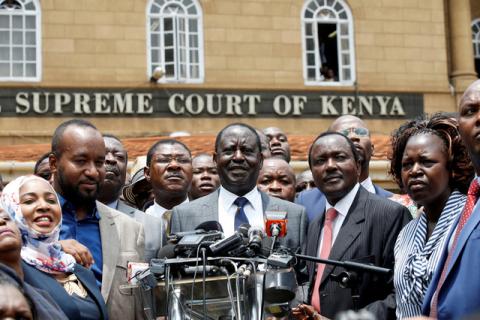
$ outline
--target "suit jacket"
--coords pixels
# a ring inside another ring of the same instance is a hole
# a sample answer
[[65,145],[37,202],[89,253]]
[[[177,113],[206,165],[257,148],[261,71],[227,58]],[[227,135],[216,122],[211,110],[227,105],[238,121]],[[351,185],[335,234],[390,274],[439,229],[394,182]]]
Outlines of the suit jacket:
[[[343,261],[353,261],[363,263],[372,263],[377,266],[393,269],[394,259],[394,245],[398,234],[404,225],[411,221],[411,216],[407,208],[373,194],[360,187],[333,245],[328,259]],[[361,277],[359,283],[359,291],[360,295],[359,308],[365,307],[376,315],[377,319],[395,319],[395,302],[393,282],[393,276],[385,277],[364,273]],[[350,289],[342,289],[337,282],[330,279],[330,274],[338,274],[345,269],[327,265],[324,270],[320,287],[321,314],[333,320],[338,312],[354,308]],[[304,251],[306,255],[317,256],[320,242],[320,235],[324,224],[325,206],[318,215],[309,225],[307,242]],[[310,287],[313,288],[316,275],[316,263],[308,261],[307,265]],[[311,300],[311,289],[307,300]]]
[[[314,220],[321,212],[325,208],[326,202],[325,195],[317,188],[312,189],[304,191],[298,194],[294,202],[305,207],[308,219],[309,222]],[[391,197],[394,194],[376,185],[374,185],[375,190],[375,194],[379,195],[380,197],[387,198]]]
[[[80,319],[80,311],[76,305],[72,300],[72,298],[55,278],[49,274],[45,273],[22,261],[22,267],[24,274],[24,281],[31,286],[45,290],[59,306],[69,319]],[[74,272],[73,272],[82,284],[99,309],[102,319],[108,319],[107,312],[103,298],[97,285],[95,277],[91,271],[76,263]]]
[[[478,201],[470,217],[464,226],[458,238],[451,260],[447,269],[444,282],[438,294],[437,311],[437,315],[438,319],[459,319],[468,318],[475,313],[477,318],[480,311],[480,282],[478,276],[478,269],[480,265],[480,206]],[[440,277],[446,260],[448,256],[448,241],[447,241],[440,259],[438,268],[435,272],[425,295],[422,310],[422,314],[429,315],[430,311],[430,306],[433,295],[437,288]],[[453,227],[448,237],[449,240],[454,235],[456,228]],[[458,225],[459,216],[455,225]]]
[[127,265],[129,261],[138,262],[144,262],[144,234],[142,225],[138,223],[124,214],[105,205],[97,201],[97,209],[100,215],[100,230],[102,245],[102,254],[103,260],[101,293],[106,303],[109,317],[112,319],[143,319],[143,308],[138,294],[134,294],[133,290],[124,291],[120,289],[120,285],[127,284]]
[[16,282],[19,287],[23,288],[26,296],[29,297],[34,307],[36,312],[36,316],[38,320],[67,320],[68,318],[59,306],[53,299],[48,292],[42,289],[37,288],[32,286],[20,279],[14,270],[0,262],[0,274],[5,275],[10,278],[12,282]]
[[143,225],[143,228],[145,236],[145,261],[148,262],[153,258],[156,258],[158,251],[166,241],[166,234],[164,230],[164,225],[158,217],[147,214],[126,204],[122,200],[118,201],[117,210],[127,215]]
[[[171,227],[172,233],[193,230],[201,223],[207,221],[219,221],[218,205],[219,189],[214,192],[186,204],[182,204],[173,208],[171,220]],[[287,247],[293,250],[300,248],[305,239],[307,224],[307,218],[304,208],[287,201],[272,197],[260,191],[262,199],[263,211],[286,211],[288,220],[287,225],[287,236],[279,239],[278,243]],[[271,238],[265,238],[263,244],[264,248],[268,247],[271,242]]]

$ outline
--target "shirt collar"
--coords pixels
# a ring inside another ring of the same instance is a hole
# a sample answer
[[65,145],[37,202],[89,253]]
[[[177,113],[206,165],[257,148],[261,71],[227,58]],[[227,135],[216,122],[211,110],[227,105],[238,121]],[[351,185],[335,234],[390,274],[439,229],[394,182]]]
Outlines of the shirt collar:
[[350,208],[360,187],[360,183],[357,183],[352,189],[349,193],[348,193],[333,206],[328,202],[328,199],[326,202],[326,211],[332,207],[334,207],[337,212],[341,215],[345,217],[347,215]]
[[[62,215],[68,213],[66,214],[71,214],[73,213],[71,212],[76,210],[75,205],[63,197],[61,194],[57,192],[57,195],[59,199],[60,205],[62,209]],[[96,207],[95,205],[94,212],[89,215],[92,216],[94,215],[97,220],[100,220],[100,215]]]
[[[259,210],[259,212],[263,212],[263,208],[257,205],[262,203],[261,199],[261,195],[256,186],[255,187],[243,196],[243,197],[247,199],[255,211]],[[220,186],[219,197],[223,203],[226,210],[227,210],[234,205],[234,202],[239,196],[229,191],[222,186]]]
[[360,183],[365,189],[371,193],[375,194],[375,188],[372,181],[370,177],[368,177]]
[[107,204],[107,206],[113,209],[117,209],[119,201],[118,199],[112,202]]
[[[156,212],[161,212],[162,216],[163,214],[163,213],[172,209],[167,209],[160,205],[154,200],[153,206],[153,210]],[[188,195],[185,200],[181,203],[177,205],[179,205],[184,204],[189,202],[189,200]]]

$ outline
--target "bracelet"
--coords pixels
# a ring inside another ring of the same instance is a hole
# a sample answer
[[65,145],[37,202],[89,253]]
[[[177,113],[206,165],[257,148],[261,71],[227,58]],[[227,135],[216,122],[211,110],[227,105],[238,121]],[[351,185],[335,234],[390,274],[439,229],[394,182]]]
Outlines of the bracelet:
[[317,316],[319,316],[319,313],[316,311],[314,311],[311,317],[312,317],[313,320],[317,319]]

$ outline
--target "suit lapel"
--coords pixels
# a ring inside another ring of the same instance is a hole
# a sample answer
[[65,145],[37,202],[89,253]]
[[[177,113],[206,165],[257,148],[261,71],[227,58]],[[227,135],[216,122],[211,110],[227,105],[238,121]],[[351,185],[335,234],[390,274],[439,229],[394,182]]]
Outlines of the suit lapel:
[[[459,257],[471,234],[475,229],[480,222],[480,205],[477,203],[470,217],[464,226],[462,231],[461,231],[459,236],[447,270],[446,277],[449,274],[456,261]],[[455,234],[456,227],[453,231],[452,236],[456,235]]]
[[102,245],[103,268],[102,269],[102,285],[101,289],[102,295],[106,302],[108,299],[108,295],[110,291],[112,284],[118,258],[120,251],[120,239],[115,224],[114,218],[108,209],[109,208],[102,205],[97,202],[97,209],[101,217],[100,222],[100,230]]
[[[365,202],[369,192],[360,187],[341,228],[330,251],[329,259],[336,260],[341,260],[347,250],[360,234],[362,228],[358,225],[365,221]],[[326,265],[322,278],[322,282],[325,281],[333,270],[335,266]]]

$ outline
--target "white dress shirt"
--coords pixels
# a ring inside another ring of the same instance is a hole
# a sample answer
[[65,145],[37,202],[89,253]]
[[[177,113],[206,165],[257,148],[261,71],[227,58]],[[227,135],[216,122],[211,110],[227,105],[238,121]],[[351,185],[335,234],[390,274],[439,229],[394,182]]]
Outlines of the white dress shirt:
[[[338,212],[337,217],[333,220],[332,241],[332,246],[333,246],[337,236],[352,204],[359,189],[360,185],[358,182],[352,189],[349,193],[348,193],[340,200],[333,206],[326,200],[326,205],[325,212],[332,207]],[[324,229],[322,229],[320,236],[320,244],[318,250],[318,256],[320,256],[321,249],[323,244]]]
[[[162,218],[164,213],[169,210],[161,206],[155,201],[154,201],[153,205],[149,206],[145,212],[147,214],[149,214],[155,216],[159,218]],[[189,201],[188,197],[180,204],[188,203]]]
[[367,177],[365,180],[360,183],[365,189],[371,193],[376,194],[376,191],[372,181],[370,177]]
[[[239,196],[227,190],[221,186],[220,188],[218,200],[218,212],[219,222],[222,226],[225,238],[235,233],[234,227],[235,217],[238,207],[233,203]],[[249,202],[244,206],[244,210],[249,222],[252,227],[258,227],[264,230],[264,215],[261,195],[256,186],[253,189],[243,196]]]

